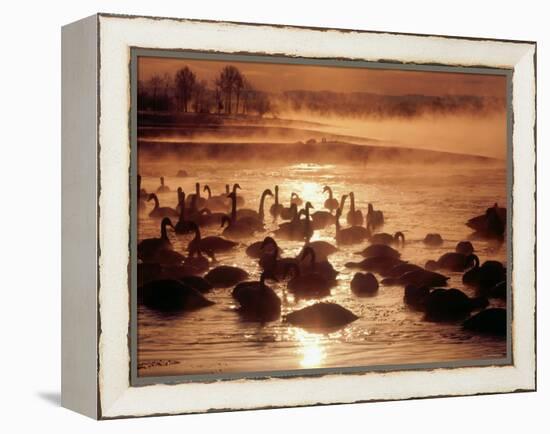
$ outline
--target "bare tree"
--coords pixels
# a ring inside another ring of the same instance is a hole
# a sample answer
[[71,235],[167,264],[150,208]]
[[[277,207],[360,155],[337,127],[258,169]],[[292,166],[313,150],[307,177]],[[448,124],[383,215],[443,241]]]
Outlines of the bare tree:
[[207,83],[204,79],[195,85],[194,94],[194,108],[195,112],[200,113],[208,111],[206,95],[207,91]]
[[162,86],[162,78],[158,75],[154,75],[150,78],[149,82],[149,86],[151,90],[153,102],[153,110],[157,110],[158,108],[158,101],[159,91],[161,90]]
[[188,111],[188,103],[192,96],[196,81],[196,77],[194,73],[186,66],[185,66],[176,73],[176,95],[178,102],[178,109],[183,109],[184,113]]
[[236,109],[238,110],[239,99],[241,90],[243,85],[243,76],[237,68],[231,65],[227,65],[222,70],[216,82],[216,83],[225,99],[225,112],[230,115],[232,111],[232,99],[233,93],[235,90],[237,101],[237,105]]

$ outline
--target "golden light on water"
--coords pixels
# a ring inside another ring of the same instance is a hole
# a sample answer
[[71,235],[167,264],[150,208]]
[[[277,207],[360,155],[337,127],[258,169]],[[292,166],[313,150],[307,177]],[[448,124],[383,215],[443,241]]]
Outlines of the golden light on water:
[[321,367],[326,357],[326,352],[321,335],[312,334],[300,329],[295,329],[295,337],[299,344],[298,353],[301,357],[300,362],[300,366],[304,368],[314,368]]

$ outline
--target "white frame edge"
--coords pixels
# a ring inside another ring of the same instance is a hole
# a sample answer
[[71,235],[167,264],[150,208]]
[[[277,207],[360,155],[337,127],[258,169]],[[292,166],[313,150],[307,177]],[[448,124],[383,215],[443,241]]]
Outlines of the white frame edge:
[[[535,43],[527,43],[361,32],[191,21],[183,20],[99,15],[99,93],[100,101],[99,126],[99,294],[100,334],[98,343],[100,418],[190,413],[229,409],[247,409],[382,400],[534,390],[536,385],[535,310],[535,135]],[[515,291],[513,302],[513,366],[442,369],[427,371],[371,372],[367,373],[290,379],[242,380],[130,387],[128,333],[130,310],[128,283],[129,243],[129,196],[130,138],[128,121],[130,101],[130,47],[165,49],[209,50],[228,53],[243,52],[324,58],[344,58],[378,61],[384,59],[401,62],[513,68],[513,107],[514,119],[513,142],[514,183],[513,236],[513,287],[522,291]]]

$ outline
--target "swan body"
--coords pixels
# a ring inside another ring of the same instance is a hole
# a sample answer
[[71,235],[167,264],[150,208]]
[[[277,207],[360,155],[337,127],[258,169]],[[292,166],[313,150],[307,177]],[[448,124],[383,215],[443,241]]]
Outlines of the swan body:
[[317,211],[311,214],[312,223],[312,227],[316,230],[323,229],[328,226],[335,223],[335,219],[334,215],[327,211]]
[[402,231],[395,232],[393,235],[384,232],[372,234],[371,229],[371,224],[367,224],[367,229],[368,233],[367,237],[368,241],[372,244],[382,244],[390,246],[390,245],[394,245],[403,247],[405,244],[405,237]]
[[507,334],[507,314],[506,309],[500,308],[488,308],[477,313],[463,322],[464,329],[476,332],[504,336]]
[[405,262],[397,258],[380,256],[366,258],[359,262],[349,262],[345,264],[346,268],[356,269],[360,269],[366,271],[376,272],[382,274],[388,271],[398,265],[404,264]]
[[[316,260],[321,261],[326,260],[324,259],[340,250],[337,247],[326,241],[320,240],[315,241],[311,241],[305,244],[304,248],[309,247],[314,250]],[[303,254],[303,248],[302,250],[302,256]]]
[[159,238],[151,238],[145,239],[138,243],[137,250],[138,258],[145,262],[157,262],[158,255],[167,250],[172,250],[172,245],[168,237],[167,230],[168,226],[174,228],[169,218],[164,218],[161,222],[161,234]]
[[293,192],[291,194],[290,204],[295,204],[296,206],[300,206],[303,204],[303,200],[301,199],[297,193]]
[[196,182],[198,183],[195,183],[195,193],[193,194],[189,194],[187,198],[187,206],[196,211],[206,206],[207,200],[200,195],[200,183]]
[[455,252],[462,254],[467,256],[473,254],[474,250],[474,248],[471,242],[469,241],[461,241],[459,242],[458,242],[455,248]]
[[202,293],[206,293],[212,290],[213,286],[203,278],[199,276],[193,275],[188,275],[177,279],[182,283]]
[[285,321],[295,326],[315,331],[321,331],[325,329],[337,329],[343,327],[360,318],[348,310],[335,303],[320,302],[293,312],[285,316]]
[[261,259],[265,255],[270,255],[273,253],[273,249],[276,249],[278,255],[282,255],[283,251],[279,248],[277,244],[270,246],[266,245],[266,239],[271,237],[267,237],[262,241],[258,241],[251,244],[247,247],[245,253],[250,257],[256,259]]
[[417,287],[433,287],[446,286],[449,278],[439,273],[423,269],[420,269],[407,272],[399,277],[398,280],[399,284],[404,285],[413,285]]
[[239,244],[235,242],[218,236],[209,236],[202,238],[199,227],[193,222],[189,223],[190,230],[194,232],[195,236],[188,245],[188,251],[191,252],[198,249],[200,251],[215,253],[221,253],[229,251],[235,248]]
[[443,269],[451,271],[461,272],[467,269],[474,267],[479,267],[479,259],[475,254],[465,255],[460,253],[452,252],[447,252],[440,257],[437,261],[430,261],[426,264],[426,268],[432,271],[439,269]]
[[401,254],[393,248],[385,244],[372,244],[364,249],[357,253],[365,257],[387,257],[400,258]]
[[404,263],[395,266],[383,273],[383,276],[389,278],[398,278],[404,274],[410,271],[422,270],[422,267],[419,266],[415,264],[408,263]]
[[371,295],[375,294],[378,290],[379,286],[378,282],[375,276],[371,273],[361,273],[357,272],[354,276],[351,281],[350,285],[352,292],[358,295]]
[[[237,239],[242,238],[251,237],[257,231],[252,227],[250,226],[246,220],[240,220],[233,223],[230,218],[226,216],[222,216],[222,222],[221,227],[224,228],[222,232],[223,235],[228,237]],[[227,227],[224,226],[227,224]]]
[[238,283],[243,281],[248,277],[248,273],[244,270],[240,268],[231,266],[218,266],[218,267],[211,269],[204,277],[206,281],[216,288],[225,288],[229,287],[234,286]]
[[175,209],[168,207],[160,207],[158,198],[155,193],[151,193],[148,197],[147,201],[154,200],[154,206],[153,210],[149,214],[149,216],[155,218],[163,218],[167,217],[172,218],[179,218],[179,213]]
[[298,255],[296,258],[296,263],[298,264],[301,273],[314,272],[321,275],[326,280],[330,282],[334,282],[338,274],[338,273],[327,259],[326,257],[318,257],[313,247],[306,245]]
[[496,202],[493,207],[488,208],[484,214],[472,218],[466,222],[467,226],[474,230],[476,234],[481,238],[502,238],[506,229],[507,213],[506,208],[499,207]]
[[[363,242],[367,238],[368,234],[367,229],[361,226],[353,226],[342,229],[340,226],[339,219],[342,212],[342,208],[338,208],[336,212],[335,224],[336,226],[336,233],[335,237],[338,245],[346,245],[357,244]],[[344,197],[343,201],[346,199]]]
[[213,305],[214,303],[203,296],[199,291],[176,280],[157,280],[148,283],[138,288],[138,297],[144,305],[152,309],[169,312],[184,311],[190,311],[195,310]]
[[507,272],[505,267],[500,262],[491,260],[485,262],[480,266],[472,268],[464,273],[462,280],[464,284],[477,288],[482,291],[490,289],[500,282],[505,281]]
[[264,271],[261,276],[259,281],[246,281],[237,284],[232,292],[232,297],[238,302],[240,306],[238,310],[240,314],[248,320],[265,322],[275,320],[279,318],[281,313],[281,301],[273,289],[266,285],[265,281],[267,277],[273,277]]
[[261,228],[263,228],[263,223],[265,215],[264,207],[265,205],[265,198],[268,196],[274,196],[270,189],[266,189],[262,193],[259,206],[259,210],[257,211],[250,209],[243,209],[237,210],[237,219],[241,219],[245,218],[250,219],[257,220]]
[[227,198],[227,195],[223,195],[213,196],[209,185],[204,185],[203,190],[205,192],[207,192],[207,196],[205,206],[212,211],[219,212],[226,212],[228,207],[229,202]]
[[486,298],[470,298],[463,292],[454,288],[448,289],[438,288],[431,291],[424,299],[424,307],[427,320],[436,322],[443,321],[451,321],[465,318],[473,309],[480,309],[486,307],[488,303]]
[[423,240],[423,243],[428,246],[437,247],[442,245],[444,241],[440,234],[436,233],[428,233]]

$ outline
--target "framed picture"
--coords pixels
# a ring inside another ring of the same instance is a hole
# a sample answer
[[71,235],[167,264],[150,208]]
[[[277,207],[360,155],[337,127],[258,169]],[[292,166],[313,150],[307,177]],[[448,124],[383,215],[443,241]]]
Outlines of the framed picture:
[[63,27],[63,238],[62,405],[97,419],[526,391],[536,389],[535,302],[535,76],[536,44],[531,42],[293,27],[99,14]]

